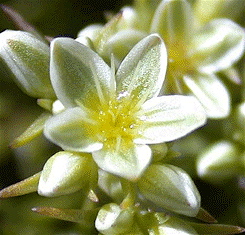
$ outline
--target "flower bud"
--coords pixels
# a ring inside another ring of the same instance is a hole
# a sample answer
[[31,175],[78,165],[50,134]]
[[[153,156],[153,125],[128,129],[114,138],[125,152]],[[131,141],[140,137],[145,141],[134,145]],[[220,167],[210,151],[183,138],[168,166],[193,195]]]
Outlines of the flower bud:
[[98,184],[101,189],[116,202],[120,203],[124,198],[125,197],[120,179],[120,178],[114,175],[102,170],[99,170],[98,173]]
[[143,195],[149,200],[155,203],[156,205],[177,213],[189,216],[196,216],[200,208],[200,203],[201,199],[198,191],[189,175],[184,171],[182,169],[175,166],[166,164],[164,165],[156,165],[152,164],[146,171],[141,178],[138,183],[139,188]]
[[179,219],[175,217],[172,217],[164,223],[154,228],[150,229],[149,234],[150,235],[171,235],[175,234],[182,235],[198,235],[198,234],[193,227],[184,221]]
[[120,208],[120,206],[114,203],[110,203],[103,206],[100,210],[98,214],[95,222],[95,226],[97,230],[103,234],[109,235],[122,234],[126,233],[130,231],[134,221],[133,216],[134,218],[134,211],[130,208],[124,209]]
[[201,154],[197,161],[197,170],[199,177],[212,183],[222,183],[223,180],[226,180],[231,178],[238,174],[239,170],[239,154],[238,150],[235,145],[227,141],[221,141],[214,144]]
[[42,171],[38,187],[38,194],[49,197],[58,196],[72,193],[77,191],[82,188],[86,191],[90,184],[92,180],[97,180],[92,178],[96,177],[97,169],[90,154],[82,153],[81,154],[70,152],[65,151],[61,151],[52,156],[46,163]]
[[39,39],[30,33],[21,31],[6,30],[0,34],[0,56],[7,65],[14,75],[17,84],[29,95],[38,98],[54,98],[55,96],[50,80],[49,75],[49,46]]

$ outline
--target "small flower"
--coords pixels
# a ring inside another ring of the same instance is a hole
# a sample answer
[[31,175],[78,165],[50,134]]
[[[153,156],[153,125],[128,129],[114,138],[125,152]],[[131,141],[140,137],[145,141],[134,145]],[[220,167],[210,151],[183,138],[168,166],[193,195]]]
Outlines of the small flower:
[[216,18],[229,18],[235,20],[240,19],[245,8],[244,0],[220,0],[210,1],[208,5],[206,1],[207,0],[198,0],[194,2],[194,8],[195,14],[198,18],[200,23],[206,23],[210,20]]
[[[135,8],[127,9],[123,8],[121,13],[112,18],[104,27],[96,28],[92,34],[88,33],[93,45],[93,49],[108,61],[112,51],[116,59],[116,64],[120,64],[120,61],[133,46],[137,42],[150,33],[158,33],[163,39],[166,45],[168,53],[168,65],[167,78],[163,88],[164,92],[171,94],[179,94],[194,95],[203,105],[209,118],[224,118],[228,116],[230,111],[230,96],[226,87],[217,75],[217,72],[222,72],[232,81],[239,82],[240,79],[235,68],[232,67],[243,55],[245,47],[245,34],[243,28],[229,19],[221,18],[212,20],[203,25],[199,24],[199,18],[194,16],[196,8],[186,0],[164,0],[160,1],[135,1]],[[229,1],[225,0],[220,0],[220,5],[227,6]],[[80,35],[84,36],[91,26],[82,31]],[[196,5],[200,4],[205,1],[199,0]],[[244,3],[238,0],[240,5]],[[127,24],[123,23],[127,20]],[[77,40],[83,42],[79,38]]]
[[239,25],[228,19],[216,19],[209,22],[203,26],[197,26],[198,22],[194,16],[192,6],[185,0],[173,0],[167,1],[163,0],[156,9],[151,26],[151,32],[158,32],[162,37],[168,50],[169,64],[167,75],[167,80],[169,83],[166,87],[170,92],[187,94],[191,94],[195,95],[204,107],[209,118],[223,118],[228,116],[230,111],[230,96],[225,86],[216,75],[217,72],[230,68],[236,62],[240,59],[244,51],[245,43],[245,35],[243,30]]
[[194,97],[178,96],[165,96],[157,97],[161,88],[166,70],[167,60],[167,53],[163,42],[158,35],[152,34],[140,41],[130,52],[121,64],[116,74],[113,64],[111,69],[94,51],[70,38],[59,38],[54,40],[51,45],[51,80],[57,96],[65,107],[64,111],[54,116],[46,122],[44,132],[47,138],[67,151],[91,152],[95,161],[101,169],[131,180],[137,180],[149,164],[152,156],[151,149],[147,144],[155,144],[174,140],[183,136],[204,124],[206,119],[205,111]]

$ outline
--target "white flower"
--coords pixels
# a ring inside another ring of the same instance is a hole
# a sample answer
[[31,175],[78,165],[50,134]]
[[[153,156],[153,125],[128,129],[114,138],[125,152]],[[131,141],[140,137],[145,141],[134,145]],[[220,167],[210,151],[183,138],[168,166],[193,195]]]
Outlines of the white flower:
[[157,97],[160,91],[166,71],[167,61],[167,55],[165,45],[158,35],[152,34],[142,40],[130,51],[121,64],[115,75],[113,63],[111,69],[93,50],[70,38],[56,38],[51,45],[51,63],[50,74],[53,87],[58,98],[65,107],[65,111],[54,116],[46,122],[44,133],[48,139],[68,151],[91,152],[95,161],[101,169],[131,180],[137,180],[150,163],[151,159],[151,148],[146,144],[155,144],[167,141],[172,141],[185,135],[204,124],[206,120],[205,112],[197,100],[193,97],[175,95]]

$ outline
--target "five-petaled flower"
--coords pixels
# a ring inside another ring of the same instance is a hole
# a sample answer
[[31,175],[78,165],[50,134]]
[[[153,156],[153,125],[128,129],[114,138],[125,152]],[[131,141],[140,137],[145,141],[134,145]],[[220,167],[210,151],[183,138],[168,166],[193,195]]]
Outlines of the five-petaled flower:
[[116,72],[112,57],[112,69],[91,49],[70,38],[56,38],[51,44],[51,62],[50,72],[52,85],[58,98],[65,107],[64,111],[54,116],[46,122],[44,132],[47,138],[66,150],[80,152],[91,152],[95,162],[104,170],[122,177],[132,180],[137,180],[150,163],[152,154],[151,149],[147,144],[155,144],[174,140],[183,136],[204,124],[206,120],[205,110],[194,97],[177,95],[156,97],[160,91],[165,76],[167,64],[167,55],[165,46],[161,38],[156,34],[152,34],[140,41],[127,55]]

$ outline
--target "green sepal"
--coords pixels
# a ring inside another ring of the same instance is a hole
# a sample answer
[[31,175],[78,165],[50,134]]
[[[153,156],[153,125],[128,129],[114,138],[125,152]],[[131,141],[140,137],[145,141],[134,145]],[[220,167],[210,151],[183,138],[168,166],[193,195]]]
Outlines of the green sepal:
[[209,212],[202,208],[201,207],[198,213],[195,217],[196,218],[203,221],[203,222],[212,223],[217,223],[217,221],[213,216],[209,214]]
[[39,179],[40,179],[41,172],[38,173],[32,176],[17,183],[5,188],[0,191],[0,198],[5,198],[19,196],[23,195],[37,191]]
[[51,114],[49,113],[43,113],[23,132],[25,133],[23,133],[12,142],[11,147],[13,148],[17,148],[22,146],[28,143],[41,134],[42,134],[44,127],[45,122],[51,117]]
[[228,235],[241,233],[245,231],[245,229],[241,227],[237,226],[226,225],[220,224],[202,224],[190,222],[187,222],[201,235],[205,234],[212,235]]

